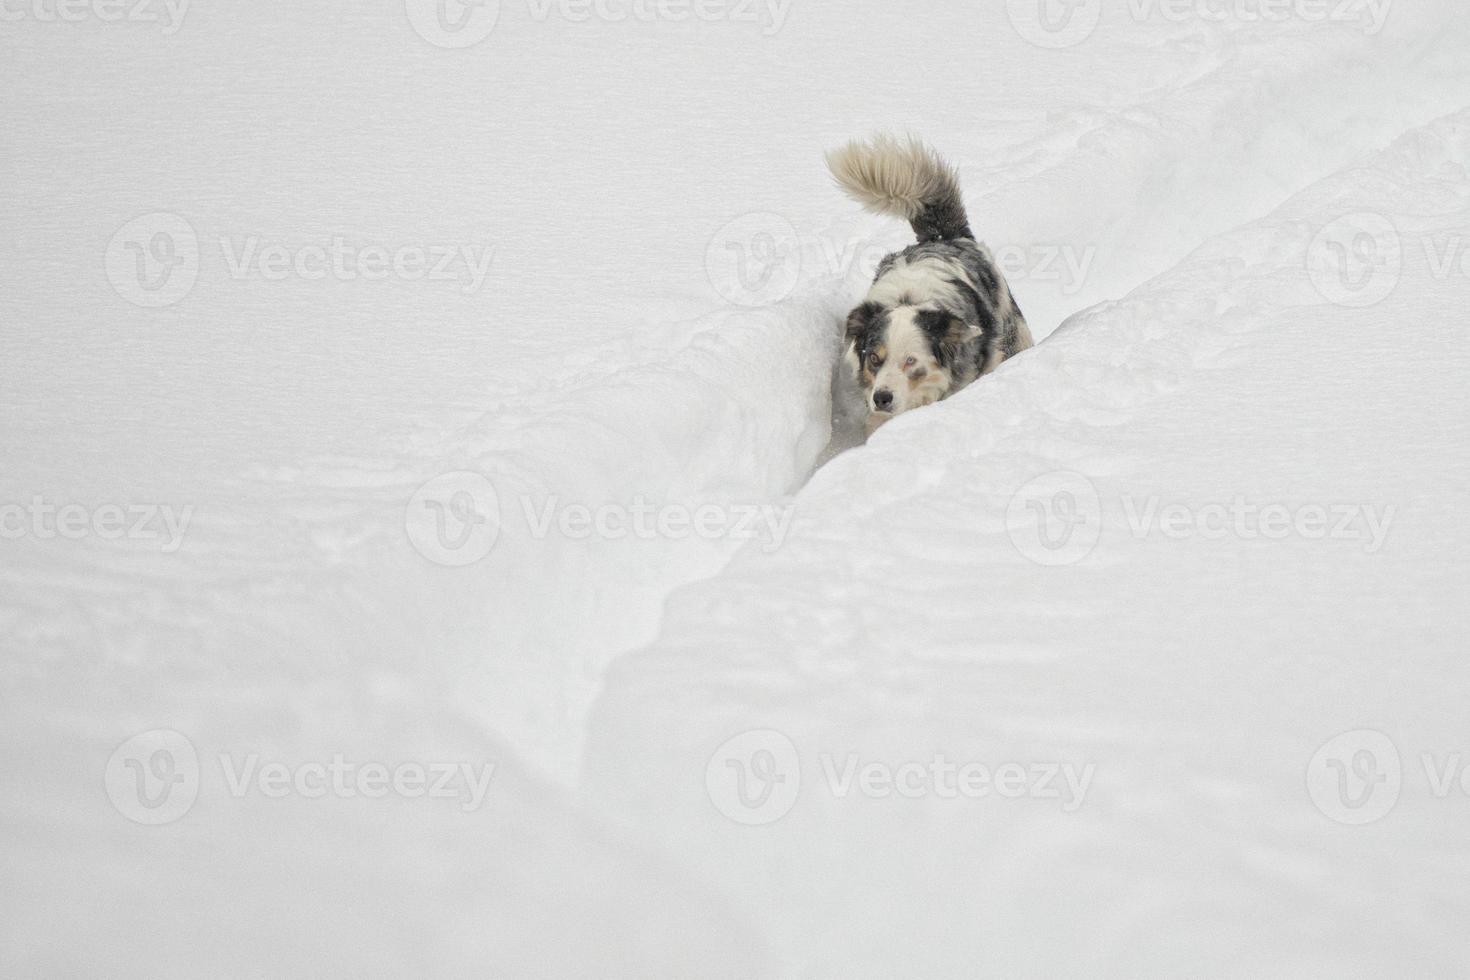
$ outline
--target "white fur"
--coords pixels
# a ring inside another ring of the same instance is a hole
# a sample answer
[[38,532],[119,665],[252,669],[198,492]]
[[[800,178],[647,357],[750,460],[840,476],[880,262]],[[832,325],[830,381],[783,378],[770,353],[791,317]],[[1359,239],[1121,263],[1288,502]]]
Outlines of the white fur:
[[953,277],[974,285],[959,263],[939,257],[928,257],[912,262],[901,259],[871,286],[866,299],[887,306],[899,306],[905,297],[921,297],[925,300],[957,307],[962,303],[959,293],[947,280]]
[[[892,310],[884,344],[886,357],[875,377],[873,388],[868,394],[870,410],[879,411],[872,399],[876,391],[887,390],[893,394],[893,404],[884,412],[899,414],[940,400],[949,387],[950,377],[934,358],[928,338],[916,322],[918,307],[907,306]],[[925,372],[923,378],[915,383],[910,376],[919,368]]]

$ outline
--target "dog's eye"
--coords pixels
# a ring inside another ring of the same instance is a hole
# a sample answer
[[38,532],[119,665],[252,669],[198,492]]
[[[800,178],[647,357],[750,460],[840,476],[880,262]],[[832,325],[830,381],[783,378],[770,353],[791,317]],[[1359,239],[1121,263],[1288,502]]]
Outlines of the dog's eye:
[[875,352],[868,355],[868,364],[870,369],[876,372],[882,364],[881,360]]
[[908,356],[904,362],[904,369],[910,369],[917,365],[917,358],[913,356]]

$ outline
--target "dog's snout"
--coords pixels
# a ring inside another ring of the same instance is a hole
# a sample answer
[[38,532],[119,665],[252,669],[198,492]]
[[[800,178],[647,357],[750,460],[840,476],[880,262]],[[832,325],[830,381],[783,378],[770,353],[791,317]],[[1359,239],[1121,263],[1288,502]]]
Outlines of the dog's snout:
[[873,401],[876,408],[880,410],[887,410],[891,408],[893,401],[893,393],[887,389],[880,389],[874,392]]

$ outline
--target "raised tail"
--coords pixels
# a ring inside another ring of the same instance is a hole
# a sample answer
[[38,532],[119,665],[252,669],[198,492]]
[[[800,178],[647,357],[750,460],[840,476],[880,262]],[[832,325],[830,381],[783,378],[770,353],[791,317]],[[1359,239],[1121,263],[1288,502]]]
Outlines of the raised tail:
[[837,182],[847,194],[873,213],[896,216],[908,220],[920,242],[965,238],[973,239],[955,171],[930,148],[915,137],[902,140],[880,133],[868,141],[856,140],[827,154],[828,166]]

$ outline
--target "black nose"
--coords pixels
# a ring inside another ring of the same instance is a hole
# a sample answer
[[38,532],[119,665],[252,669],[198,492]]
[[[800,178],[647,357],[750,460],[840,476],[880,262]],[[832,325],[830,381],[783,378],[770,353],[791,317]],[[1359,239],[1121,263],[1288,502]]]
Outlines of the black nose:
[[893,400],[893,394],[890,390],[884,389],[880,389],[874,392],[873,399],[876,408],[882,410],[887,410],[892,406]]

